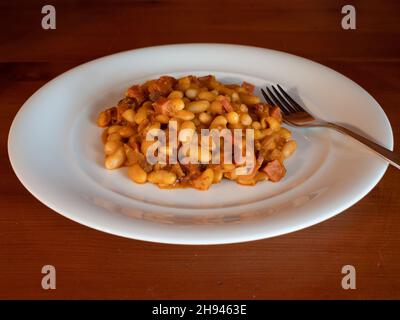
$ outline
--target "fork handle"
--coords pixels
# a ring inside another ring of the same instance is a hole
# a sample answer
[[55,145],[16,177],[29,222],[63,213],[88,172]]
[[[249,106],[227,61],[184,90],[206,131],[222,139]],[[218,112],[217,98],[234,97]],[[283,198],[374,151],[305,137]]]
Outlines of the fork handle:
[[328,127],[334,129],[339,132],[350,136],[361,143],[368,147],[377,154],[383,158],[387,161],[392,165],[398,169],[400,169],[400,155],[378,144],[373,142],[366,138],[348,129],[336,124],[327,122],[322,126]]

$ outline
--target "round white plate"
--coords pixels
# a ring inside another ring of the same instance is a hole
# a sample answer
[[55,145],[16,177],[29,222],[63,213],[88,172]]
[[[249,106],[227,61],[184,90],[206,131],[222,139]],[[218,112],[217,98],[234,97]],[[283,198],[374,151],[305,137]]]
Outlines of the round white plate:
[[334,216],[358,201],[370,191],[382,177],[387,167],[385,162],[351,139],[326,129],[291,129],[298,144],[298,151],[286,162],[287,176],[278,183],[262,182],[253,187],[240,186],[228,180],[202,192],[192,189],[162,190],[151,184],[138,185],[129,181],[125,169],[109,171],[103,167],[103,155],[99,129],[95,123],[99,111],[116,103],[129,85],[166,74],[176,76],[190,74],[201,75],[214,74],[224,82],[251,82],[257,86],[256,93],[264,85],[278,83],[285,87],[315,115],[323,119],[341,123],[360,132],[368,133],[369,137],[387,147],[392,149],[393,139],[390,124],[379,104],[362,88],[344,76],[324,66],[299,57],[276,51],[252,47],[217,44],[186,44],[154,47],[118,53],[82,65],[59,76],[40,89],[25,103],[16,116],[10,129],[8,147],[11,163],[19,179],[32,194],[49,207],[72,220],[99,230],[126,237],[157,242],[181,244],[212,244],[241,242],[280,235],[307,227]]

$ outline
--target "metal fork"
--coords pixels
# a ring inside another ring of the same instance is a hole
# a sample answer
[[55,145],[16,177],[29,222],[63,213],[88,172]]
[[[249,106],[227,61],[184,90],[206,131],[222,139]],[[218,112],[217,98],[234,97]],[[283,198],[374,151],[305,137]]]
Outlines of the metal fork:
[[277,85],[278,90],[273,86],[271,86],[272,90],[266,87],[267,92],[261,89],[263,96],[268,104],[279,107],[283,115],[283,121],[290,125],[301,127],[324,127],[334,129],[343,134],[350,136],[359,142],[363,144],[397,168],[400,169],[400,155],[395,153],[384,147],[348,129],[336,124],[316,119],[310,114],[299,104],[279,85]]

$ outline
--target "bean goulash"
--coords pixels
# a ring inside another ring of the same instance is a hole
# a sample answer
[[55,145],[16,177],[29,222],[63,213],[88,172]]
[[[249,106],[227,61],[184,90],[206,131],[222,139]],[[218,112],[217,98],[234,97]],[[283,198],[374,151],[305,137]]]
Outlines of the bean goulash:
[[[104,143],[105,165],[106,169],[115,169],[124,166],[128,167],[128,174],[131,180],[140,184],[151,182],[162,188],[190,187],[201,190],[207,190],[212,184],[221,182],[223,178],[235,181],[242,185],[255,185],[258,181],[268,180],[274,182],[281,180],[285,174],[284,160],[292,155],[296,149],[296,142],[291,139],[291,133],[288,129],[281,127],[282,117],[279,108],[263,103],[253,92],[255,88],[252,84],[244,82],[240,85],[219,83],[213,75],[198,77],[189,75],[178,79],[168,76],[163,76],[158,79],[148,81],[141,85],[134,85],[125,92],[125,96],[117,105],[100,112],[97,121],[98,126],[105,128],[102,137]],[[149,141],[146,137],[153,128],[161,130],[171,136],[170,126],[173,121],[176,125],[177,142],[175,149],[194,141],[193,137],[204,129],[216,129],[231,132],[239,130],[244,136],[239,140],[231,140],[231,151],[238,147],[242,156],[249,155],[255,160],[251,171],[244,174],[237,170],[245,165],[234,161],[227,163],[224,157],[226,150],[223,143],[217,144],[212,140],[205,149],[198,138],[195,152],[190,149],[185,153],[191,160],[194,156],[196,161],[186,163],[169,161],[174,151],[171,143],[157,149],[156,154],[165,153],[166,162],[150,163],[146,157],[148,149],[158,140]],[[254,136],[253,144],[251,150],[245,142],[250,130]],[[214,152],[217,147],[219,151],[219,163],[212,161]]]

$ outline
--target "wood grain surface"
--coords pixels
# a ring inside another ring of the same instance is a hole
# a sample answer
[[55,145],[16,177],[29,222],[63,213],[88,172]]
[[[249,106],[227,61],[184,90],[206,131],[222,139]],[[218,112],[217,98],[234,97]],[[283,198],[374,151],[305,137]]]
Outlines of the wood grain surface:
[[[109,299],[202,299],[362,299],[400,298],[400,171],[390,167],[382,180],[367,196],[340,215],[307,229],[275,238],[233,245],[205,246],[165,245],[125,239],[96,231],[64,218],[39,202],[23,187],[13,172],[8,159],[7,138],[11,122],[24,101],[49,80],[63,72],[86,61],[123,50],[162,44],[193,42],[217,42],[246,44],[285,51],[318,61],[348,76],[369,91],[384,109],[393,127],[396,149],[400,150],[400,2],[396,0],[378,0],[352,1],[357,13],[357,30],[341,29],[341,8],[350,1],[302,0],[286,1],[25,1],[1,1],[0,8],[0,100],[1,110],[0,135],[0,299]],[[46,4],[53,4],[57,11],[57,30],[41,29],[41,7]],[[55,265],[57,272],[57,290],[41,289],[41,267],[47,264]],[[341,289],[341,267],[347,264],[355,265],[357,272],[357,290]]]

